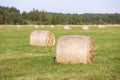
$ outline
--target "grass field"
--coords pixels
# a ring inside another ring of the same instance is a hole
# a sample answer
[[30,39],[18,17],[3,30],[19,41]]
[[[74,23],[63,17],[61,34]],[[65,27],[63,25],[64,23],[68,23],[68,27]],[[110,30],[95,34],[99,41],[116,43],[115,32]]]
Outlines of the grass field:
[[30,33],[34,30],[36,30],[36,28],[32,27],[23,26],[19,28],[18,28],[14,26],[6,26],[4,25],[3,29],[0,29],[0,80],[120,80],[120,27],[115,27],[117,26],[112,27],[108,27],[101,29],[100,29],[96,27],[92,27],[87,31],[83,31],[81,27],[74,27],[73,26],[71,30],[64,30],[62,26],[60,27],[55,26],[55,28],[46,27],[44,28],[37,28],[39,30],[48,30],[53,31],[56,37],[56,41],[60,36],[67,35],[74,35],[72,34],[79,35],[84,35],[93,37],[96,46],[94,63],[90,64],[59,64],[54,62],[53,57],[55,57],[55,46],[51,47],[43,47],[33,46],[29,45],[29,39]]

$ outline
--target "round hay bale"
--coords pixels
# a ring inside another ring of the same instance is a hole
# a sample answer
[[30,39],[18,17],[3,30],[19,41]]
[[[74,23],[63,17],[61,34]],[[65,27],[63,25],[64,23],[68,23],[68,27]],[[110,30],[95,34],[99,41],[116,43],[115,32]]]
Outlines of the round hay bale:
[[103,25],[99,25],[98,28],[105,28],[105,26]]
[[17,28],[20,28],[22,26],[18,25],[17,24]]
[[52,25],[49,27],[54,28],[54,26]]
[[67,25],[63,27],[65,28],[63,29],[67,30],[71,29],[70,26]]
[[38,25],[35,25],[35,28],[38,28]]
[[55,45],[55,37],[53,33],[49,31],[43,30],[34,30],[30,35],[30,43],[31,45],[40,46],[51,46]]
[[99,25],[98,28],[102,28],[102,25]]
[[89,28],[87,25],[82,27],[84,31],[85,30],[88,30]]
[[87,64],[88,63],[92,63],[94,58],[94,43],[92,38],[87,36],[73,35],[69,35],[71,36],[63,36],[59,38],[56,48],[56,62],[59,63],[83,63]]
[[44,25],[41,25],[41,28],[44,28]]
[[104,24],[103,26],[102,24],[102,28],[105,28]]

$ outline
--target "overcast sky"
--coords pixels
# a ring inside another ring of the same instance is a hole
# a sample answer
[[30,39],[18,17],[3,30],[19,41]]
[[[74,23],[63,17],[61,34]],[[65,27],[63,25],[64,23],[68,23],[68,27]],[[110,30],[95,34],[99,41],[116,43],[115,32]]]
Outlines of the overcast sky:
[[79,13],[77,14],[86,13],[120,13],[120,0],[0,0],[0,6],[16,7],[18,9],[22,12],[24,11],[28,12],[34,9],[37,9],[41,11],[42,10],[44,10],[48,12],[66,13]]

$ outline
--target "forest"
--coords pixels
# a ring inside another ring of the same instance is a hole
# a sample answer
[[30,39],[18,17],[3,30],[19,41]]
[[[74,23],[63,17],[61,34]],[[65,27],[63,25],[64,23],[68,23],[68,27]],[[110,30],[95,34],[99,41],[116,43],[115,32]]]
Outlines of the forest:
[[8,7],[0,6],[0,24],[4,25],[5,24],[16,25],[21,24],[21,25],[25,24],[23,25],[31,24],[46,25],[55,25],[59,24],[64,25],[68,24],[73,25],[91,24],[97,24],[95,25],[100,24],[120,24],[120,13],[107,13],[103,14],[97,13],[92,13],[76,14],[72,14],[70,13],[66,14],[62,13],[58,13],[48,12],[43,10],[39,11],[39,10],[32,8],[34,9],[29,12],[25,12],[25,11],[21,13],[20,10],[19,10],[14,7]]

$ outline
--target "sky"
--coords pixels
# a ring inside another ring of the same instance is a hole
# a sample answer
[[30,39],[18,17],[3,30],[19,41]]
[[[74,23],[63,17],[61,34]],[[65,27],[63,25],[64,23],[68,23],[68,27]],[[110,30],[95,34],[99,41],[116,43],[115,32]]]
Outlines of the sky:
[[29,12],[34,9],[39,9],[37,10],[41,11],[43,10],[48,12],[63,13],[71,13],[71,14],[75,13],[79,14],[88,13],[120,13],[120,0],[0,0],[0,6],[10,7],[14,7],[20,10],[21,14],[24,11]]

